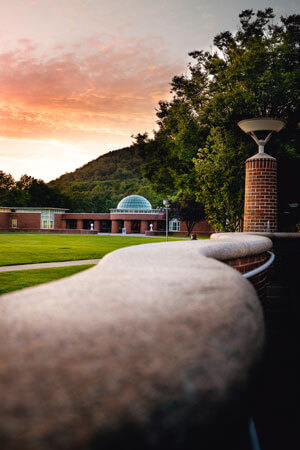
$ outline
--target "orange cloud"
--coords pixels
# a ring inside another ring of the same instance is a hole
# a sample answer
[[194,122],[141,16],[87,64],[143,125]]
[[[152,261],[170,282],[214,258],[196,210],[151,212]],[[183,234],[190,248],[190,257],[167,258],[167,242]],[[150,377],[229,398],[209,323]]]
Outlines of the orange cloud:
[[114,39],[109,42],[96,37],[92,37],[76,47],[71,53],[59,45],[49,53],[44,52],[32,42],[26,39],[20,40],[18,50],[0,54],[0,136],[10,138],[51,139],[75,142],[80,141],[95,141],[107,134],[113,139],[113,135],[127,135],[153,128],[155,120],[155,108],[159,99],[167,98],[169,88],[169,83],[172,76],[180,71],[181,67],[168,60],[168,53],[162,48],[162,44],[157,38],[147,41],[140,39]]

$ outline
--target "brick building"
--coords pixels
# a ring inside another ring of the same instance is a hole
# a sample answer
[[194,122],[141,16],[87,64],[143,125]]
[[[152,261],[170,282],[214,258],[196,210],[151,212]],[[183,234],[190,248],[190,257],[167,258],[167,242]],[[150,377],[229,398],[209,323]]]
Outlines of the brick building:
[[[166,230],[166,219],[165,212],[158,209],[153,209],[149,201],[142,196],[132,195],[121,200],[115,209],[111,209],[109,213],[69,213],[67,209],[46,207],[35,207],[31,208],[27,207],[0,207],[0,231],[48,232],[87,234],[108,233],[144,234],[149,235],[164,234]],[[187,230],[184,222],[172,218],[168,223],[169,233],[175,235],[187,235]],[[196,224],[193,231],[199,235],[209,236],[213,231],[207,221],[201,221]]]

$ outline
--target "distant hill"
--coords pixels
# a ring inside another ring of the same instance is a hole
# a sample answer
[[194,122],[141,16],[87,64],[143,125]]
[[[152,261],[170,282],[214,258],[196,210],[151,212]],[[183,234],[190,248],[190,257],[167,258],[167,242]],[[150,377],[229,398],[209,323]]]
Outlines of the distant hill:
[[146,197],[151,203],[153,207],[162,205],[162,197],[158,196],[151,188],[148,181],[143,180],[141,169],[141,159],[136,156],[133,147],[127,147],[122,149],[109,152],[88,163],[72,172],[63,175],[57,179],[50,182],[49,186],[54,187],[62,194],[68,197],[70,201],[70,209],[75,212],[108,212],[110,208],[114,208],[121,199],[127,195],[136,194]]
[[142,178],[140,167],[141,161],[135,156],[133,147],[127,147],[122,149],[109,152],[100,156],[96,159],[91,161],[83,166],[70,173],[67,173],[55,180],[50,182],[51,185],[57,185],[62,183],[60,182],[86,181],[100,181],[117,180],[131,178]]

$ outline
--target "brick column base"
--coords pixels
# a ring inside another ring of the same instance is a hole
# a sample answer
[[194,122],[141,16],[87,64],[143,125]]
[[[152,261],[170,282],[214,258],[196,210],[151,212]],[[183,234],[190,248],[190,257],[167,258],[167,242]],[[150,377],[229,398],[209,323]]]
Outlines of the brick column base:
[[271,156],[265,153],[258,153],[246,161],[245,203],[244,206],[244,232],[264,232],[268,231],[273,232],[277,231],[277,160]]
[[119,224],[117,220],[112,220],[111,225],[111,233],[118,233],[119,231]]
[[129,234],[131,233],[131,221],[129,220],[125,220],[124,223],[124,228],[126,228],[126,233]]
[[146,234],[145,233],[149,228],[148,221],[141,221],[140,233],[142,234]]

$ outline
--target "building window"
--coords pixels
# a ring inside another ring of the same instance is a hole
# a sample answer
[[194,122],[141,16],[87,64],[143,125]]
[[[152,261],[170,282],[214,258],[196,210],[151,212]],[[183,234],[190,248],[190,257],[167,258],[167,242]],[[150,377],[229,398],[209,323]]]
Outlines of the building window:
[[69,229],[77,229],[77,220],[75,219],[67,219],[66,222],[66,228]]
[[159,221],[161,220],[157,221],[157,231],[165,231],[166,229],[166,221]]
[[171,219],[173,220],[169,221],[169,231],[180,231],[180,221],[179,221],[176,219]]
[[54,215],[53,211],[49,210],[41,210],[41,228],[44,229],[53,229],[54,227]]
[[13,228],[17,228],[17,219],[12,219],[11,226]]
[[109,220],[101,220],[100,225],[100,232],[105,232],[110,233],[111,231],[111,221]]

